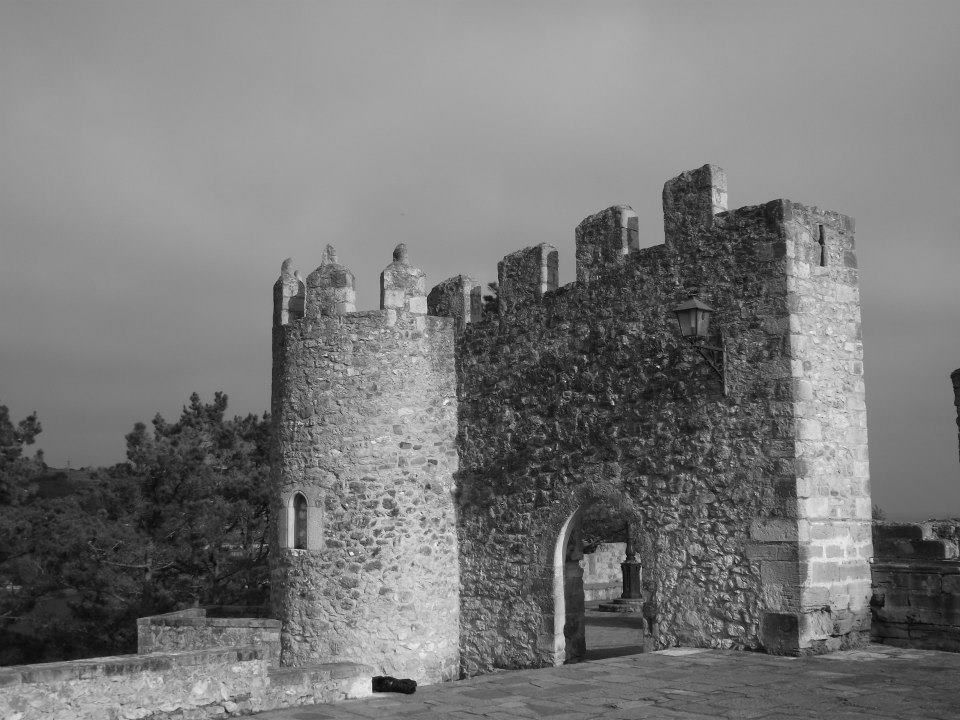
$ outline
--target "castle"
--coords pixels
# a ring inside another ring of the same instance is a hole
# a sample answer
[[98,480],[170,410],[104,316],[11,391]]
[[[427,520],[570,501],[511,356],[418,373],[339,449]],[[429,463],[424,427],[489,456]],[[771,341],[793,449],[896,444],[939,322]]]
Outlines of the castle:
[[[729,211],[725,173],[711,164],[669,180],[663,190],[665,243],[641,249],[636,213],[618,205],[586,218],[576,229],[576,282],[559,288],[557,250],[544,243],[508,254],[498,265],[499,309],[485,313],[477,281],[460,275],[427,290],[426,279],[400,245],[381,277],[381,308],[356,311],[353,275],[329,246],[319,267],[303,279],[286,261],[274,290],[272,415],[275,423],[271,573],[273,614],[281,623],[280,657],[284,666],[348,660],[369,665],[377,672],[435,682],[494,669],[554,665],[583,655],[583,596],[580,525],[586,511],[601,506],[629,523],[642,571],[643,610],[654,647],[680,644],[798,654],[824,652],[861,642],[870,632],[871,514],[857,268],[852,217],[783,200]],[[712,324],[699,346],[681,337],[674,310],[690,297],[713,310]]]
[[[618,205],[586,218],[576,229],[576,282],[558,288],[557,251],[546,243],[508,254],[500,263],[498,308],[484,308],[478,282],[458,275],[427,291],[426,278],[400,245],[381,277],[381,309],[356,312],[353,276],[328,245],[319,267],[303,279],[286,260],[274,289],[273,338],[272,617],[238,617],[214,608],[189,608],[138,620],[138,654],[0,668],[0,716],[24,720],[118,718],[213,718],[369,696],[374,674],[392,674],[431,683],[503,668],[550,666],[583,658],[585,578],[599,563],[595,553],[581,560],[583,529],[599,508],[629,527],[628,545],[606,545],[608,572],[622,559],[624,604],[644,618],[650,648],[678,645],[754,649],[793,655],[826,652],[868,640],[909,647],[960,651],[960,520],[871,524],[857,266],[852,218],[783,200],[727,211],[725,174],[711,165],[668,180],[663,192],[665,243],[641,249],[636,213]],[[960,375],[951,375],[960,425]]]

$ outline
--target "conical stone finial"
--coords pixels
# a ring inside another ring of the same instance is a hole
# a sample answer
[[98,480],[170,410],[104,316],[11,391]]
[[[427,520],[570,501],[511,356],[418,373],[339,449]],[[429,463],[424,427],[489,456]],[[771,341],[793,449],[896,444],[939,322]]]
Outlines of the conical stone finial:
[[327,244],[321,258],[321,265],[332,264],[338,264],[338,257],[335,248],[331,244]]
[[427,314],[426,287],[426,275],[422,270],[409,264],[407,246],[403,243],[399,243],[393,251],[393,261],[380,275],[381,295],[381,309],[405,310],[414,313]]
[[298,272],[293,270],[293,258],[287,258],[282,262],[280,275],[273,288],[274,311],[273,316],[275,326],[287,325],[291,320],[302,318],[304,307],[304,283]]
[[305,315],[311,319],[323,316],[333,316],[342,315],[355,311],[354,274],[347,268],[339,264],[336,251],[332,245],[327,244],[322,254],[320,265],[306,277]]

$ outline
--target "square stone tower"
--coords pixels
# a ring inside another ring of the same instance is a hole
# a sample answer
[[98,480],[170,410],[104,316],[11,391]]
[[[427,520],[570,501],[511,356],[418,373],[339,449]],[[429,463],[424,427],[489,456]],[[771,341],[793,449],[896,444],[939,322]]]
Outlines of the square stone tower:
[[[871,521],[859,301],[852,218],[785,200],[728,211],[725,173],[708,165],[667,181],[663,193],[665,243],[641,249],[634,210],[621,204],[591,215],[576,229],[577,282],[558,288],[556,250],[544,243],[509,254],[499,264],[499,313],[463,327],[457,343],[462,664],[467,673],[498,667],[557,663],[576,657],[583,590],[577,598],[578,527],[586,511],[600,506],[634,526],[643,567],[644,607],[654,644],[757,648],[788,654],[821,652],[861,642],[869,628]],[[693,295],[715,309],[708,345],[717,348],[714,368],[680,336],[672,309]]]

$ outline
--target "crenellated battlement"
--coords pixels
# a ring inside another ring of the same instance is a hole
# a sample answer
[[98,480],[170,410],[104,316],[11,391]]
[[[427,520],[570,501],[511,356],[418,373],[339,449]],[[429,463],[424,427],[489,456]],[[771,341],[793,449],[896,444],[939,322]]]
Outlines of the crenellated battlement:
[[481,287],[474,278],[464,275],[458,275],[441,282],[433,288],[427,298],[428,311],[430,315],[441,317],[449,317],[454,319],[457,331],[462,331],[467,324],[479,322],[483,317]]
[[[280,275],[274,286],[273,326],[284,326],[303,319],[316,320],[326,317],[344,317],[362,314],[365,318],[382,317],[387,325],[395,324],[398,312],[414,315],[427,315],[426,272],[410,264],[406,246],[402,243],[394,249],[392,261],[380,275],[380,311],[356,311],[355,275],[349,268],[339,263],[335,248],[328,244],[325,248],[320,264],[304,281],[298,271],[293,270],[293,261],[290,257],[283,262]],[[439,304],[443,316],[457,317],[450,302]],[[466,317],[469,323],[469,310]]]
[[[620,282],[610,276],[662,253],[653,249],[659,247],[674,253],[695,253],[701,249],[716,252],[704,244],[714,235],[760,208],[786,229],[786,244],[778,250],[808,267],[800,271],[812,276],[826,272],[812,268],[856,268],[853,239],[853,219],[845,215],[784,200],[727,211],[727,176],[721,167],[709,164],[681,173],[663,184],[664,245],[640,248],[638,215],[629,205],[614,205],[585,218],[575,229],[576,285],[582,287],[600,280]],[[453,318],[458,333],[483,319],[480,283],[470,276],[457,275],[436,284],[428,294],[424,270],[410,264],[407,246],[401,243],[394,250],[392,261],[380,275],[380,310],[394,311],[384,316],[391,324],[397,312]],[[350,269],[340,264],[333,246],[327,245],[320,265],[304,281],[287,258],[274,288],[274,325],[284,325],[302,318],[345,316],[356,312],[355,276]],[[559,286],[559,261],[556,247],[543,243],[509,253],[498,263],[499,315],[503,319],[541,300]]]
[[531,247],[527,247],[507,255],[498,263],[499,310],[501,317],[510,314],[523,305],[542,299],[545,293],[556,290],[559,284],[559,266],[557,249],[549,244],[542,243]]
[[578,282],[590,282],[601,270],[614,266],[622,266],[628,254],[639,251],[639,240],[638,217],[635,211],[628,206],[617,205],[585,218],[575,230],[576,254],[576,274]]
[[715,216],[727,210],[727,181],[725,172],[719,166],[708,164],[694,170],[684,172],[666,182],[663,189],[662,199],[664,219],[665,244],[673,248],[693,234],[708,229],[713,225]]
[[[790,259],[792,273],[805,277],[847,273],[846,282],[855,282],[856,260],[853,241],[854,219],[836,212],[784,200],[727,210],[727,177],[722,168],[710,164],[684,172],[664,183],[663,194],[664,244],[640,248],[638,215],[629,205],[614,205],[585,218],[575,229],[576,281],[569,289],[585,288],[596,282],[626,283],[623,271],[640,269],[646,263],[658,263],[671,254],[686,256],[692,270],[687,277],[677,277],[678,293],[686,292],[685,287],[709,287],[711,278],[698,274],[699,256],[738,252],[731,245],[742,242],[740,224],[750,223],[759,212],[778,231],[778,242],[769,244],[762,251]],[[551,245],[543,243],[511,252],[498,263],[499,318],[513,318],[519,310],[538,304],[558,288],[559,265],[557,249]],[[483,319],[476,280],[456,275],[435,286],[429,295],[437,301],[428,304],[430,313],[458,318],[458,330],[463,330],[468,323]],[[478,298],[470,300],[471,287]]]

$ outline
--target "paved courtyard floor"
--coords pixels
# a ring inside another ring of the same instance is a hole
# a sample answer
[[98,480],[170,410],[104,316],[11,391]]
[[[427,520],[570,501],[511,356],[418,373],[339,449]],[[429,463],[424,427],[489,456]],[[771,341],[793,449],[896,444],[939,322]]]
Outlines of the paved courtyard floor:
[[901,718],[905,720],[960,720],[960,654],[871,645],[864,649],[806,658],[776,657],[758,653],[680,648],[639,654],[641,635],[628,618],[613,619],[588,613],[587,638],[591,661],[547,669],[500,672],[466,680],[418,688],[414,695],[377,694],[367,699],[273,711],[255,716],[263,720],[526,720],[538,717],[553,720],[585,720],[596,718],[615,720],[797,719],[862,720],[873,718]]

